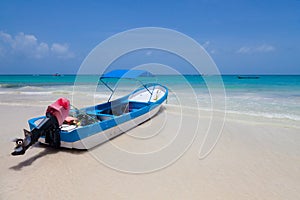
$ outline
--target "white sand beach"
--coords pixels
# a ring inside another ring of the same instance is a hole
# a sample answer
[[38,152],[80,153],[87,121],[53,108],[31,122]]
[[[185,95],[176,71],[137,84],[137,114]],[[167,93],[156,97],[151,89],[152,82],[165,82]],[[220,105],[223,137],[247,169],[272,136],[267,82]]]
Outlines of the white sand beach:
[[[122,172],[112,169],[95,159],[97,153],[106,153],[109,157],[108,147],[111,143],[106,143],[95,148],[91,151],[81,151],[61,149],[57,150],[38,144],[28,150],[24,156],[13,157],[10,154],[15,144],[9,140],[22,136],[22,129],[28,127],[27,120],[32,117],[42,115],[46,108],[42,106],[21,106],[0,105],[1,111],[0,158],[0,199],[7,199],[240,199],[300,199],[300,127],[288,123],[275,121],[270,119],[250,117],[230,114],[227,115],[221,137],[211,154],[204,159],[199,159],[199,150],[201,143],[201,136],[197,138],[188,150],[173,164],[160,170],[150,173],[135,174]],[[152,119],[139,127],[126,133],[137,136],[142,127],[152,128],[166,119],[166,124],[163,130],[157,135],[153,137],[155,141],[168,140],[168,136],[175,135],[170,124],[175,123],[179,115],[171,106],[166,105],[164,110]],[[124,134],[112,140],[112,143],[124,148],[130,149],[134,146],[142,152],[144,146],[146,150],[159,147],[152,142],[150,146],[144,145],[133,145],[131,136]],[[199,127],[198,135],[202,135],[207,127],[208,121],[207,113],[203,111],[201,115],[201,122],[203,126]],[[191,115],[181,117],[191,120],[198,117]],[[147,139],[141,143],[147,145]],[[122,158],[114,157],[122,162]],[[128,163],[133,165],[141,163]]]

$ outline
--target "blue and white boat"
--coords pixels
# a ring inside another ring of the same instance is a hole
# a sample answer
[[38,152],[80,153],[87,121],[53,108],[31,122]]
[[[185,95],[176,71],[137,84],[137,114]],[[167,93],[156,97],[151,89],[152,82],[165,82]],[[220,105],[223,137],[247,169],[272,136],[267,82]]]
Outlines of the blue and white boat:
[[[81,109],[71,109],[69,113],[76,122],[69,124],[64,123],[60,124],[58,137],[60,141],[57,146],[68,148],[81,149],[90,149],[111,139],[135,127],[156,115],[159,111],[162,105],[166,100],[168,95],[168,90],[166,87],[156,83],[143,84],[139,78],[140,77],[154,76],[148,72],[141,70],[115,70],[101,76],[100,81],[112,92],[107,102],[93,106],[88,107]],[[124,79],[134,79],[141,83],[141,87],[125,96],[112,101],[111,98],[117,87],[112,88],[107,84],[106,80],[111,78]],[[45,119],[47,116],[43,116],[28,120],[31,131],[38,129],[41,123],[40,121]],[[40,134],[38,141],[43,143],[50,144],[44,135]]]

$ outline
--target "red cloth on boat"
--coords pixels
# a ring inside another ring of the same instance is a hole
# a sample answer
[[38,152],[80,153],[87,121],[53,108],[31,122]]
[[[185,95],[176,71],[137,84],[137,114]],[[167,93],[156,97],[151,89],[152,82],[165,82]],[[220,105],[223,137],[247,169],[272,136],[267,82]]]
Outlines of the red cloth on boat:
[[56,102],[48,106],[46,113],[50,113],[56,117],[58,121],[59,125],[63,125],[62,124],[67,116],[68,116],[70,108],[70,103],[68,99],[64,98],[59,98]]

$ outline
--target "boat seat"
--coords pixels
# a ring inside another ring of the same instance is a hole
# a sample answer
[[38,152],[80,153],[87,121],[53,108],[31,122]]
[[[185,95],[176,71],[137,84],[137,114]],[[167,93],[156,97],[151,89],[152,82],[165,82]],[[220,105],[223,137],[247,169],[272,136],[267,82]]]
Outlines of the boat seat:
[[98,120],[102,121],[107,120],[113,119],[115,117],[113,115],[103,114],[97,114],[96,116]]

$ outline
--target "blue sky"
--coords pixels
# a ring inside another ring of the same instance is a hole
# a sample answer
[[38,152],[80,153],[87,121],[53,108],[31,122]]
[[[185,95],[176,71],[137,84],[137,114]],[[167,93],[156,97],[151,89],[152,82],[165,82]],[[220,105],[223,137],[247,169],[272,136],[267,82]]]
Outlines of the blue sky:
[[[300,74],[300,0],[275,0],[271,1],[257,0],[222,1],[212,0],[186,1],[171,1],[155,0],[149,1],[135,0],[127,1],[123,0],[115,1],[39,1],[35,0],[23,1],[1,0],[0,5],[0,74],[45,73],[76,73],[82,61],[93,48],[102,41],[115,34],[129,29],[141,27],[161,27],[173,29],[183,33],[193,38],[203,46],[215,61],[220,71],[224,74]],[[134,64],[130,59],[123,61],[124,66]],[[153,62],[161,61],[157,57],[153,56]],[[184,65],[183,61],[178,63]]]

